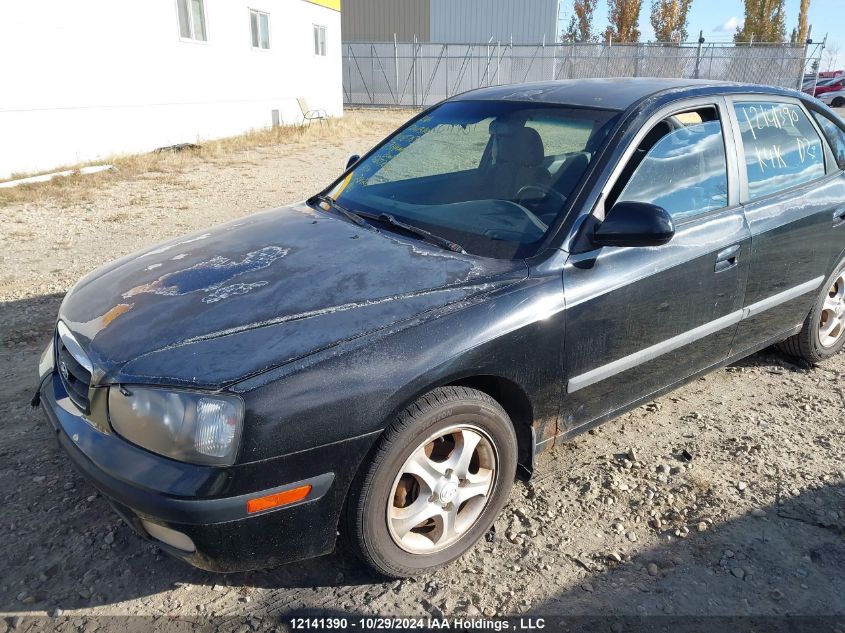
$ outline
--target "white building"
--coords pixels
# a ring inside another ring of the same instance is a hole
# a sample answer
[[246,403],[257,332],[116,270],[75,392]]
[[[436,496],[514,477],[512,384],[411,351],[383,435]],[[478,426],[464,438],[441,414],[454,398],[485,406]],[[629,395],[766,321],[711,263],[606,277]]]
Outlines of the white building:
[[305,98],[310,108],[322,108],[334,117],[342,114],[340,0],[42,0],[36,3],[10,0],[0,3],[0,178],[98,159],[115,154],[142,152],[169,145],[232,135],[278,122],[290,124],[303,120],[297,98]]

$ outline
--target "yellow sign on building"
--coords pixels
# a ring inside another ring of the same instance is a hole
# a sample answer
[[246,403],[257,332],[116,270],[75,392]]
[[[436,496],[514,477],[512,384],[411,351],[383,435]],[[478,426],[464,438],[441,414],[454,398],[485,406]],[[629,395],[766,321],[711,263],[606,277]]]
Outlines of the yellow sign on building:
[[321,6],[341,12],[341,0],[306,0],[308,1]]

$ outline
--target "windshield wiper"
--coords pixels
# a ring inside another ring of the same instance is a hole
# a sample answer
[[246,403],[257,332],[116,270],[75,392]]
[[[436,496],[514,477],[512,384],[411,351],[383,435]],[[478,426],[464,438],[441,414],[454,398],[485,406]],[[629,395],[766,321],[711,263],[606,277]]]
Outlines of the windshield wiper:
[[426,240],[449,251],[467,254],[462,246],[446,238],[434,234],[424,229],[398,220],[392,215],[388,213],[374,214],[359,212],[354,212],[341,206],[330,196],[323,194],[316,194],[312,199],[325,203],[355,224],[362,227],[378,232],[377,228],[369,224],[366,220],[379,221],[389,225],[419,236]]
[[382,213],[377,215],[372,214],[362,214],[365,218],[383,222],[387,224],[422,237],[426,240],[447,250],[464,254],[466,253],[462,246],[446,238],[434,234],[424,229],[398,220],[389,213]]
[[345,208],[339,204],[330,196],[322,194],[318,194],[311,198],[327,204],[333,209],[355,224],[364,228],[378,232],[377,228],[372,226],[360,215],[352,211]]

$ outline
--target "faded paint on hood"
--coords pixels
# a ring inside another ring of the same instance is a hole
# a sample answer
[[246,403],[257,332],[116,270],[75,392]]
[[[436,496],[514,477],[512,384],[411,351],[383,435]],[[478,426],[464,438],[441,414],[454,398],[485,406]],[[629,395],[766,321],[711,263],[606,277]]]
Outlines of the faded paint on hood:
[[66,296],[59,315],[88,352],[95,367],[94,382],[133,381],[220,386],[321,349],[526,276],[527,270],[523,262],[505,262],[454,253],[383,231],[379,234],[300,204],[255,215],[136,253],[98,269],[79,282]]

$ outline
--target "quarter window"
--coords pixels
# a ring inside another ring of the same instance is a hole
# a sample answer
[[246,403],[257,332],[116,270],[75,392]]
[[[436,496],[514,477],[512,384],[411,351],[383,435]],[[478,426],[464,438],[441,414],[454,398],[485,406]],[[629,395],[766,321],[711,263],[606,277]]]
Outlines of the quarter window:
[[721,123],[715,108],[708,107],[670,116],[656,124],[642,140],[621,175],[610,197],[611,201],[649,202],[662,207],[678,222],[706,212],[728,206],[728,181],[726,155]]
[[824,155],[820,138],[801,107],[795,104],[772,102],[748,102],[735,104],[744,149],[750,199],[755,199],[782,191],[818,178],[825,174]]
[[319,25],[313,25],[314,45],[314,54],[318,56],[326,56],[326,27]]
[[204,0],[177,0],[177,7],[180,36],[184,39],[188,39],[200,41],[207,41],[205,21]]
[[811,110],[814,117],[821,128],[824,135],[827,139],[829,143],[840,169],[845,169],[845,130],[823,113],[813,110]]
[[270,48],[269,21],[269,15],[266,13],[250,10],[250,23],[252,47],[266,50]]

